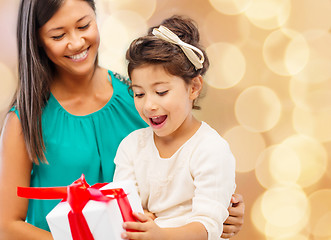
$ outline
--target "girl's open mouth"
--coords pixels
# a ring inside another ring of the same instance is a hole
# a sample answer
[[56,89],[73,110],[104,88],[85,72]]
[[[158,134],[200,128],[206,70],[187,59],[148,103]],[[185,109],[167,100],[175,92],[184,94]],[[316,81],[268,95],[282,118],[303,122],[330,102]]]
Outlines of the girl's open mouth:
[[161,127],[167,118],[167,115],[164,115],[160,116],[149,118],[150,122],[153,127]]

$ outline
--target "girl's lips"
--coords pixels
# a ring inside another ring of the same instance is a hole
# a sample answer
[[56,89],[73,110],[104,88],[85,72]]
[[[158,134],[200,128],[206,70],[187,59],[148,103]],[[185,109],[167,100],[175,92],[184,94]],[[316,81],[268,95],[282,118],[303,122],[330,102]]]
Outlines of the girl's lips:
[[163,116],[158,116],[150,118],[149,119],[150,122],[152,127],[155,128],[160,128],[165,124],[167,117],[167,115],[161,115]]

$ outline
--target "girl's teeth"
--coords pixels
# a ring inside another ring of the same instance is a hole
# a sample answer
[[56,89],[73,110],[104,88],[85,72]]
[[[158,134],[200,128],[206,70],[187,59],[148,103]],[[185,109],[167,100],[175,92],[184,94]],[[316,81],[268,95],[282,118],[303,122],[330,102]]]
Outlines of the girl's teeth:
[[87,49],[81,53],[76,55],[70,56],[70,58],[74,60],[78,60],[84,58],[85,57],[87,53]]

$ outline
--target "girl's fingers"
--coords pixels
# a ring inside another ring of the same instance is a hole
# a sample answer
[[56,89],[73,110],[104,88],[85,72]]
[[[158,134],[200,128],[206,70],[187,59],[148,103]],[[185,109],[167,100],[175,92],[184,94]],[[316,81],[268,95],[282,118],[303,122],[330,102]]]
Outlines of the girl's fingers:
[[145,239],[144,237],[145,233],[143,232],[125,232],[121,234],[121,237],[124,239],[137,240],[141,239]]
[[122,223],[124,224],[122,225],[125,230],[130,231],[130,230],[135,231],[146,231],[146,228],[145,228],[143,223],[137,222],[124,222],[126,223]]
[[147,222],[149,218],[145,215],[141,213],[135,212],[133,212],[133,215],[138,221],[143,222]]

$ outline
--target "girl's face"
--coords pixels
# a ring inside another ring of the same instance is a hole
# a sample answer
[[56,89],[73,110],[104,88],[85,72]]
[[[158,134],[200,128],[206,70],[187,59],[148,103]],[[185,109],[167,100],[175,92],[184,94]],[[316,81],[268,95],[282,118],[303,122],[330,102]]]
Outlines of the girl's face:
[[132,89],[134,93],[134,99],[136,108],[143,120],[151,126],[155,134],[159,137],[175,136],[177,132],[191,127],[192,121],[192,112],[191,114],[193,100],[198,96],[201,88],[197,90],[197,89],[193,84],[187,85],[182,78],[167,73],[161,65],[145,65],[133,70],[131,75],[132,85]]
[[41,44],[50,60],[55,64],[57,70],[61,73],[67,73],[84,76],[94,69],[94,65],[96,60],[100,39],[96,21],[96,17],[94,11],[87,2],[80,0],[65,0],[63,4],[50,20],[40,28],[39,33]]

